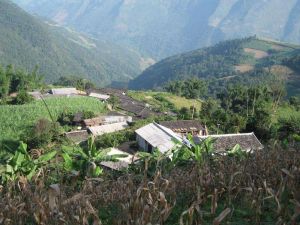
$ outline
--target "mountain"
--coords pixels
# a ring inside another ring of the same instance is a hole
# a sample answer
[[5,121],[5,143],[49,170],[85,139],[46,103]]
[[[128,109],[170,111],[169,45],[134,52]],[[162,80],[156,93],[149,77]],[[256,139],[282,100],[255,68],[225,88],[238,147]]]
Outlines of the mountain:
[[196,77],[212,81],[214,85],[212,88],[216,88],[221,85],[225,85],[225,83],[243,83],[247,85],[255,81],[260,83],[268,79],[279,78],[288,82],[289,86],[294,87],[288,91],[300,93],[300,69],[297,65],[300,61],[300,46],[263,39],[259,39],[255,37],[248,37],[250,38],[238,39],[222,42],[212,47],[208,47],[167,58],[155,64],[147,69],[138,77],[130,82],[129,87],[135,89],[147,89],[160,88],[170,81],[186,79],[192,77]]
[[76,0],[38,0],[14,0],[27,10],[53,20],[57,23],[75,28],[86,33],[132,47],[157,59],[215,44],[219,41],[256,35],[258,36],[291,42],[300,43],[300,0],[290,0],[286,1],[278,0],[150,0]]
[[122,82],[126,82],[139,74],[147,65],[147,60],[142,58],[139,54],[134,51],[117,46],[105,41],[101,41],[87,37],[73,31],[48,22],[43,22],[37,18],[30,15],[21,9],[15,4],[5,0],[0,0],[0,64],[5,65],[12,64],[27,70],[32,70],[37,64],[40,68],[40,72],[45,76],[46,81],[51,82],[55,81],[61,76],[78,75],[90,79],[100,85],[108,85],[115,81]]

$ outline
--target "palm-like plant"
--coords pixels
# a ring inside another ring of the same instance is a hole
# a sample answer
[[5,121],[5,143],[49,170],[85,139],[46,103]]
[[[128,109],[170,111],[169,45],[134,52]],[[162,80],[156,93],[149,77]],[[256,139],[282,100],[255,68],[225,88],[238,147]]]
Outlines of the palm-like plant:
[[188,145],[186,144],[180,147],[173,150],[173,163],[176,164],[186,161],[191,160],[195,161],[200,165],[202,164],[209,159],[212,155],[214,150],[213,145],[215,141],[213,138],[209,137],[204,140],[199,144],[195,144],[195,143],[191,135],[189,135],[188,138]]
[[111,155],[107,154],[112,150],[108,149],[101,150],[97,149],[93,137],[88,138],[88,144],[87,148],[76,147],[72,147],[64,146],[63,148],[63,152],[62,156],[64,160],[64,169],[68,171],[80,171],[82,175],[89,177],[97,177],[103,174],[103,170],[100,165],[101,162],[105,162],[109,161],[116,162],[120,158],[129,156],[125,154],[117,154]]

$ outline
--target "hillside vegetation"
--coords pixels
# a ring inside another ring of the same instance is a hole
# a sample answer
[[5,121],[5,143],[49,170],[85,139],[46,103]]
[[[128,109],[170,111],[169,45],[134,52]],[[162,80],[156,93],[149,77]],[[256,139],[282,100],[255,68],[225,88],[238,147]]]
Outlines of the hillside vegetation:
[[158,59],[203,47],[212,45],[218,42],[234,38],[240,38],[255,35],[296,43],[300,43],[300,0],[294,0],[285,1],[273,0],[264,1],[260,0],[153,0],[124,1],[114,0],[106,1],[100,0],[96,1],[82,0],[51,0],[14,0],[30,12],[49,18],[60,24],[70,26],[95,36],[133,47],[138,50]]
[[291,92],[296,92],[296,88],[300,85],[296,78],[299,77],[296,62],[297,58],[292,60],[299,55],[299,46],[267,40],[257,39],[255,36],[250,38],[240,39],[222,42],[212,47],[205,48],[179,55],[174,56],[163,60],[150,67],[146,70],[137,78],[130,82],[130,88],[143,89],[161,88],[168,82],[174,80],[180,80],[187,79],[191,77],[197,77],[211,81],[211,89],[215,89],[228,83],[240,83],[249,84],[277,79],[285,81],[287,80],[290,86],[294,86],[294,88],[289,90]]
[[40,67],[40,72],[45,75],[45,80],[49,82],[55,81],[61,76],[66,76],[75,75],[91,79],[99,85],[108,85],[115,81],[127,81],[133,78],[139,74],[145,66],[141,57],[136,52],[102,41],[92,39],[68,29],[63,28],[53,24],[41,22],[39,19],[28,14],[9,1],[5,0],[0,0],[0,64],[5,65],[12,64],[30,71],[37,65]]

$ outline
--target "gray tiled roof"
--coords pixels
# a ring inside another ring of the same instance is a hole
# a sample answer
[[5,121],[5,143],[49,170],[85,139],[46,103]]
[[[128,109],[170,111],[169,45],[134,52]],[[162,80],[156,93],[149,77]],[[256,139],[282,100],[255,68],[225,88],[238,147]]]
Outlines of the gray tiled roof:
[[232,134],[216,135],[202,136],[198,137],[194,137],[195,144],[199,143],[209,137],[211,137],[215,140],[214,145],[215,151],[226,151],[233,148],[235,145],[239,144],[242,149],[247,151],[254,150],[259,150],[263,148],[263,146],[257,138],[254,133],[246,133],[242,134]]

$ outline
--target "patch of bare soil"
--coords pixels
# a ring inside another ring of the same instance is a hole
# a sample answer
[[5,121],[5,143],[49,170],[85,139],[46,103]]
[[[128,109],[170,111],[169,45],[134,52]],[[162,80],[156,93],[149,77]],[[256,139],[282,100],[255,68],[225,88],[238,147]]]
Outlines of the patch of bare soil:
[[244,51],[247,53],[253,54],[256,59],[259,59],[264,58],[269,56],[269,54],[267,52],[255,49],[249,48],[244,48]]
[[254,69],[254,66],[253,66],[249,64],[239,64],[241,65],[237,65],[235,66],[235,70],[242,73],[248,72]]

